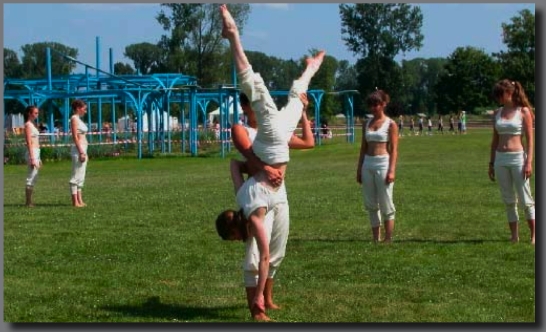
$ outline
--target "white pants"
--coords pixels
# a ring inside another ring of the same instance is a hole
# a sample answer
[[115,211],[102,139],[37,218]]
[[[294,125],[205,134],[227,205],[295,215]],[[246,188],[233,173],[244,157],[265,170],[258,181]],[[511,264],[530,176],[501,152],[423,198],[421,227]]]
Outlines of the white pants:
[[287,105],[279,111],[276,106],[260,74],[254,73],[251,66],[246,71],[239,73],[241,88],[248,98],[255,113],[258,127],[258,133],[253,144],[253,150],[257,157],[265,163],[270,165],[281,163],[285,163],[289,161],[289,150],[288,143],[302,115],[303,105],[298,95],[307,91],[309,82],[302,80],[295,80],[289,92]]
[[511,223],[518,222],[519,218],[517,207],[518,199],[523,207],[526,219],[531,220],[535,220],[535,205],[530,188],[529,179],[524,179],[523,168],[526,157],[523,151],[519,152],[496,152],[494,168],[496,177],[499,184],[502,199],[506,207],[507,220]]
[[389,159],[389,155],[370,156],[366,155],[362,167],[362,191],[365,209],[369,212],[371,227],[380,227],[382,220],[395,220],[395,209],[393,201],[393,191],[394,181],[387,185],[385,181],[388,169]]
[[[268,278],[273,278],[285,255],[286,246],[289,233],[289,207],[287,202],[277,204],[274,208],[267,213],[264,221],[266,229],[266,232],[269,243],[269,249],[270,257]],[[245,258],[243,264],[243,272],[245,287],[256,287],[258,282],[259,263],[260,257],[259,252],[255,238],[251,237],[245,242],[246,248]]]
[[[81,191],[84,185],[85,178],[86,172],[86,168],[88,159],[86,155],[86,160],[82,163],[79,158],[80,157],[78,149],[74,146],[72,146],[71,151],[72,166],[72,170],[71,177],[69,181],[71,194],[73,195],[77,194],[77,191]],[[85,146],[84,151],[87,155],[87,146]]]
[[[28,169],[26,181],[26,186],[29,187],[34,187],[38,178],[38,168],[36,168],[32,167],[30,157],[28,150],[27,151],[25,155],[25,159],[28,166]],[[33,153],[37,161],[37,162],[41,163],[40,154],[40,149],[38,148],[33,148]]]

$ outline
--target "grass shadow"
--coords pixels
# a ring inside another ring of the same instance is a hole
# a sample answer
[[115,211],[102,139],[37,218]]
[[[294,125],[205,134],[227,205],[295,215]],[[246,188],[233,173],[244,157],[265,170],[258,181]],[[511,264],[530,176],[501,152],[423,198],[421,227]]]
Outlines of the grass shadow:
[[144,318],[146,317],[164,319],[175,319],[181,321],[193,321],[197,319],[210,320],[240,320],[242,317],[228,316],[227,312],[230,310],[243,308],[239,306],[227,307],[199,307],[179,305],[165,304],[161,303],[159,297],[149,297],[142,305],[109,305],[100,307],[101,310],[113,311],[121,313],[127,316],[139,317]]

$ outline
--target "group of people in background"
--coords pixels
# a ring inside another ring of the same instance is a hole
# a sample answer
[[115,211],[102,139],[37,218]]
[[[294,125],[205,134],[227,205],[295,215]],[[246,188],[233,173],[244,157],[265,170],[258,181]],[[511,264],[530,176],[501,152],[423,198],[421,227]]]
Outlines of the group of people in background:
[[[77,99],[72,102],[71,106],[73,114],[70,120],[70,128],[72,140],[71,150],[72,168],[71,176],[69,180],[69,187],[73,207],[85,207],[86,205],[83,200],[82,195],[82,190],[84,185],[88,158],[87,153],[88,142],[86,136],[88,129],[86,124],[80,118],[87,113],[87,106],[84,101]],[[26,180],[25,194],[26,200],[25,205],[28,207],[34,207],[33,193],[38,177],[39,170],[42,166],[40,155],[39,129],[36,125],[36,120],[39,115],[39,109],[35,106],[30,105],[25,109],[24,118],[24,133],[27,150],[25,154],[25,158],[28,169]]]
[[[409,135],[433,135],[433,116],[417,115],[417,129],[415,125],[415,116],[409,116]],[[466,134],[467,130],[467,117],[465,111],[460,111],[457,116],[450,114],[449,119],[449,127],[448,131],[453,134]],[[399,137],[404,136],[405,115],[398,115],[398,133]],[[439,134],[444,134],[444,116],[438,114],[436,132]],[[455,120],[457,120],[457,129],[455,129]],[[427,131],[425,133],[425,120],[426,122]]]

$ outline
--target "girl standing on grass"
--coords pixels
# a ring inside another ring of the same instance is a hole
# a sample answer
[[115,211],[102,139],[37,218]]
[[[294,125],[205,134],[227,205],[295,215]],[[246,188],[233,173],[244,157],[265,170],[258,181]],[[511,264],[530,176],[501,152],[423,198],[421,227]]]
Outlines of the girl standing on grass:
[[357,169],[356,181],[361,184],[365,208],[369,213],[374,243],[380,241],[380,226],[383,219],[385,233],[384,242],[391,242],[394,227],[395,211],[393,200],[393,190],[398,150],[398,128],[395,122],[385,115],[385,109],[390,99],[387,93],[381,90],[376,90],[367,97],[367,104],[374,116],[362,125],[363,133]]
[[[531,243],[535,245],[535,204],[531,192],[529,180],[532,174],[533,148],[533,118],[532,107],[520,83],[504,79],[495,84],[493,91],[494,99],[504,106],[496,110],[494,117],[493,132],[490,154],[490,159],[488,175],[493,182],[497,176],[503,202],[506,207],[506,211],[512,242],[518,242],[519,240],[517,201],[523,205],[526,219],[530,230]],[[526,144],[523,144],[523,137],[525,137]]]
[[72,137],[74,143],[71,148],[72,170],[71,177],[69,181],[72,201],[72,206],[77,207],[84,207],[87,205],[83,202],[82,195],[82,189],[84,184],[88,159],[87,152],[88,143],[86,137],[88,130],[88,128],[81,119],[87,112],[87,107],[84,101],[77,99],[72,102],[71,106],[74,114],[70,119],[70,129]]
[[26,207],[35,207],[32,199],[33,195],[33,190],[38,177],[38,171],[42,164],[40,157],[39,131],[35,124],[39,111],[36,106],[28,106],[25,111],[24,116],[25,120],[24,129],[25,138],[27,149],[25,157],[28,167],[28,172],[26,180],[26,186],[25,190],[26,202]]

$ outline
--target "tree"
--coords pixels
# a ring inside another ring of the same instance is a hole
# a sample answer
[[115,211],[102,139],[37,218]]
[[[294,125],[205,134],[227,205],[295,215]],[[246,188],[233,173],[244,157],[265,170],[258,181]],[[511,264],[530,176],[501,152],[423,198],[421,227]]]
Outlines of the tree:
[[133,68],[128,64],[127,64],[120,62],[116,62],[114,65],[114,74],[117,75],[131,75],[135,74],[135,72]]
[[133,61],[135,69],[139,70],[139,73],[145,75],[150,74],[153,70],[158,68],[159,64],[161,49],[157,45],[146,42],[141,43],[128,45],[125,49],[124,56],[125,56]]
[[456,112],[459,110],[464,110],[468,112],[474,112],[475,108],[491,105],[491,89],[500,73],[500,69],[497,62],[489,55],[482,50],[471,47],[459,47],[448,57],[445,69],[439,76],[435,89],[437,93],[436,101],[441,108],[447,112]]
[[502,23],[503,37],[503,41],[508,50],[506,52],[502,51],[498,54],[494,54],[499,60],[502,66],[502,76],[509,79],[519,81],[524,88],[532,104],[534,104],[535,96],[535,16],[530,10],[526,9],[519,12],[519,16],[511,17],[511,23]]
[[9,78],[20,78],[21,74],[21,65],[20,61],[16,52],[8,48],[4,48],[4,77]]
[[423,36],[420,31],[423,23],[423,16],[419,7],[408,4],[340,4],[339,9],[342,22],[342,38],[353,53],[361,56],[357,63],[359,87],[360,92],[364,96],[377,88],[386,90],[392,96],[396,96],[401,83],[400,67],[393,59],[400,53],[418,49],[422,46]]
[[23,78],[45,78],[47,75],[47,71],[46,50],[48,46],[51,50],[51,72],[53,76],[64,75],[69,75],[76,67],[76,63],[65,58],[60,53],[73,58],[77,58],[78,54],[78,50],[56,42],[38,42],[40,43],[28,44],[23,45],[21,49],[23,53],[22,60],[22,74]]
[[433,58],[427,59],[421,58],[417,58],[408,61],[402,60],[402,76],[403,78],[402,91],[400,95],[400,100],[404,106],[404,113],[408,114],[419,113],[419,112],[431,114],[439,113],[444,114],[443,110],[436,105],[436,92],[435,88],[439,78],[444,69],[447,60],[443,58]]
[[[221,36],[222,22],[217,4],[200,4],[162,3],[163,8],[156,18],[163,27],[171,35],[163,35],[158,45],[166,52],[161,68],[190,75],[196,76],[201,86],[218,83],[222,78],[218,74],[217,68],[221,66],[231,66],[231,62],[224,56],[225,42]],[[250,11],[250,4],[230,4],[230,11],[241,33]]]

